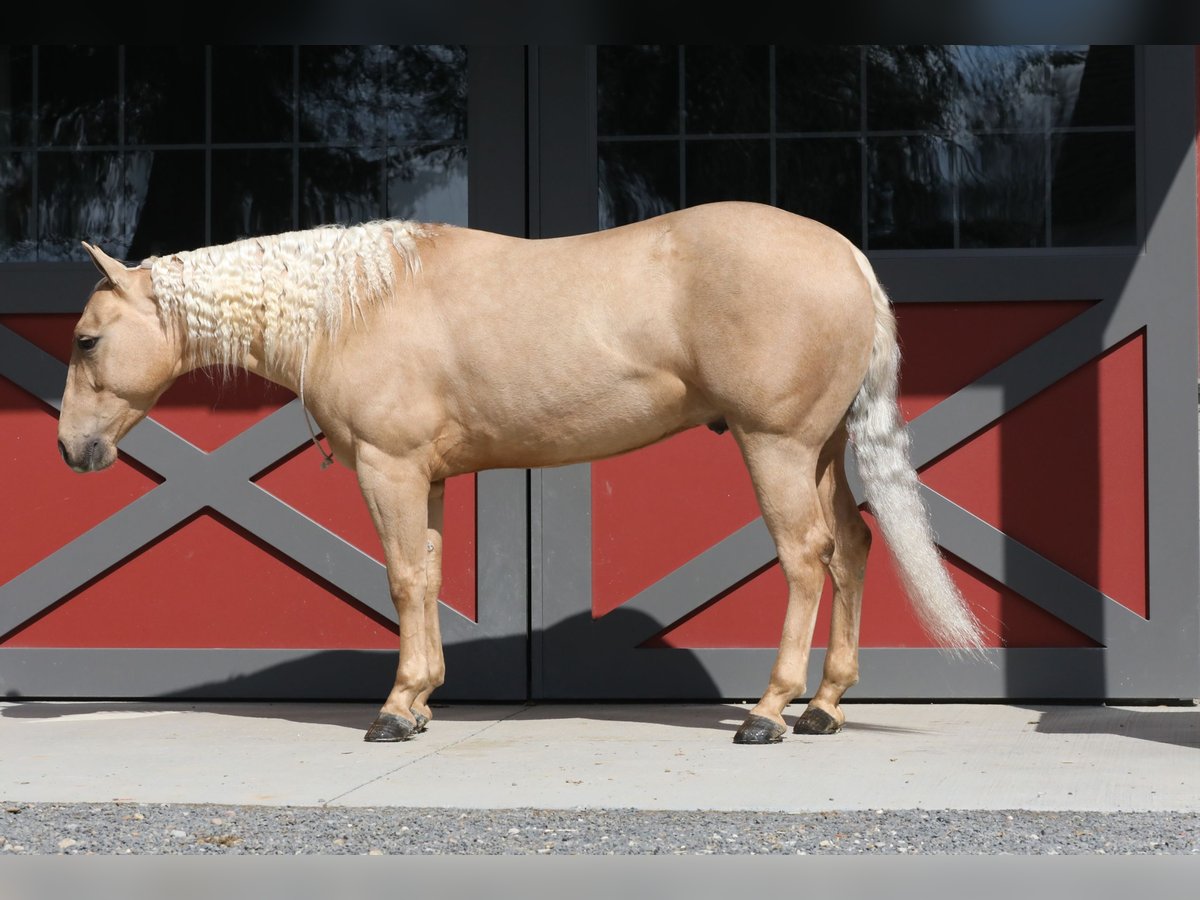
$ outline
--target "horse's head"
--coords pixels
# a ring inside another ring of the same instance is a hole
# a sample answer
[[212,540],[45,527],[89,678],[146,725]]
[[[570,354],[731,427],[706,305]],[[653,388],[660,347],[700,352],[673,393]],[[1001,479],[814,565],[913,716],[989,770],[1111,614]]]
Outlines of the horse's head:
[[99,471],[116,461],[116,444],[139,422],[179,373],[179,358],[175,344],[160,320],[148,268],[130,268],[106,255],[101,249],[83,243],[104,278],[93,291],[74,330],[73,345],[59,423],[58,448],[65,462],[77,472]]

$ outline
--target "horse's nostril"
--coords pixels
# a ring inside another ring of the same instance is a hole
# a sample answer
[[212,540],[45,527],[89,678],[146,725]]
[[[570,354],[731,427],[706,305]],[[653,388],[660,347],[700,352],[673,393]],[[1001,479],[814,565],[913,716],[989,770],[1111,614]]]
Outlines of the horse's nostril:
[[58,449],[61,456],[64,462],[69,462],[67,457],[67,453],[65,445],[60,438],[57,442]]

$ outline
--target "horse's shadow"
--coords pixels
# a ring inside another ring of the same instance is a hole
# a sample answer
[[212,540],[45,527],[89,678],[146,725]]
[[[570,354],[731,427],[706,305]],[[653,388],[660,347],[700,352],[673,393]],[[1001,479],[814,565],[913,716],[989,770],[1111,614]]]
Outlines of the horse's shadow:
[[[129,700],[78,697],[64,700],[27,698],[13,693],[1,699],[13,704],[0,709],[0,718],[51,719],[100,713],[141,714],[180,710],[341,727],[361,732],[372,723],[394,677],[396,656],[383,651],[324,650],[249,672]],[[485,693],[495,689],[481,673],[510,667],[517,658],[523,673],[530,646],[525,635],[463,641],[446,647],[448,683],[433,697],[435,720],[479,723],[517,716],[524,720],[581,719],[676,726],[734,732],[745,718],[746,707],[724,702],[717,685],[697,656],[684,649],[672,654],[673,682],[686,686],[683,700],[676,694],[660,701],[526,701],[523,696],[498,699]],[[618,609],[610,614],[627,632],[651,634],[667,626],[642,613]],[[536,636],[545,642],[560,640],[567,632],[575,635],[591,614],[582,614]],[[604,671],[595,674],[596,693],[605,690]]]

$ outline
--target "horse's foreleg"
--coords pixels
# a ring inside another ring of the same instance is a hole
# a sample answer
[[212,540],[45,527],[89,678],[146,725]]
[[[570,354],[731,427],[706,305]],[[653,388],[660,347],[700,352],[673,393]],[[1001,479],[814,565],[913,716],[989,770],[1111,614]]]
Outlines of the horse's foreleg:
[[420,466],[406,460],[397,460],[367,449],[358,454],[357,465],[359,483],[384,547],[390,592],[397,613],[399,628],[399,662],[394,685],[378,716],[364,735],[367,741],[400,741],[410,738],[419,728],[413,709],[418,697],[430,689],[429,644],[425,619],[428,556],[427,535],[430,484]]
[[839,703],[846,691],[858,682],[858,653],[860,614],[866,564],[871,542],[871,532],[864,522],[846,478],[844,463],[846,436],[843,430],[826,446],[829,461],[819,486],[822,509],[828,524],[834,535],[834,550],[829,568],[834,590],[829,641],[821,684],[794,728],[796,734],[831,734],[840,730],[846,719]]
[[774,743],[786,732],[782,710],[805,690],[809,654],[819,599],[826,572],[825,567],[833,553],[833,537],[821,512],[817,486],[817,452],[800,441],[775,434],[760,433],[742,434],[735,429],[750,471],[766,524],[774,540],[788,586],[789,596],[780,646],[767,690],[735,735],[734,742],[746,744]]
[[431,486],[428,508],[428,519],[426,569],[427,577],[424,610],[429,678],[429,686],[417,695],[413,709],[419,728],[423,729],[433,715],[427,701],[432,691],[444,683],[445,667],[440,631],[439,610],[439,599],[442,580],[442,541],[444,498],[444,482],[437,482]]

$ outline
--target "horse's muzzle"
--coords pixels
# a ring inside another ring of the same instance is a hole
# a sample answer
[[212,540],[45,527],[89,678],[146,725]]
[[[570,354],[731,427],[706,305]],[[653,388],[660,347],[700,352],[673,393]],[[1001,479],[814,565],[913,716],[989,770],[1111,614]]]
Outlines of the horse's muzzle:
[[106,449],[104,441],[99,438],[91,438],[83,442],[81,449],[73,452],[62,439],[58,439],[58,450],[65,463],[73,470],[78,473],[84,473],[96,471],[106,468],[113,461]]

